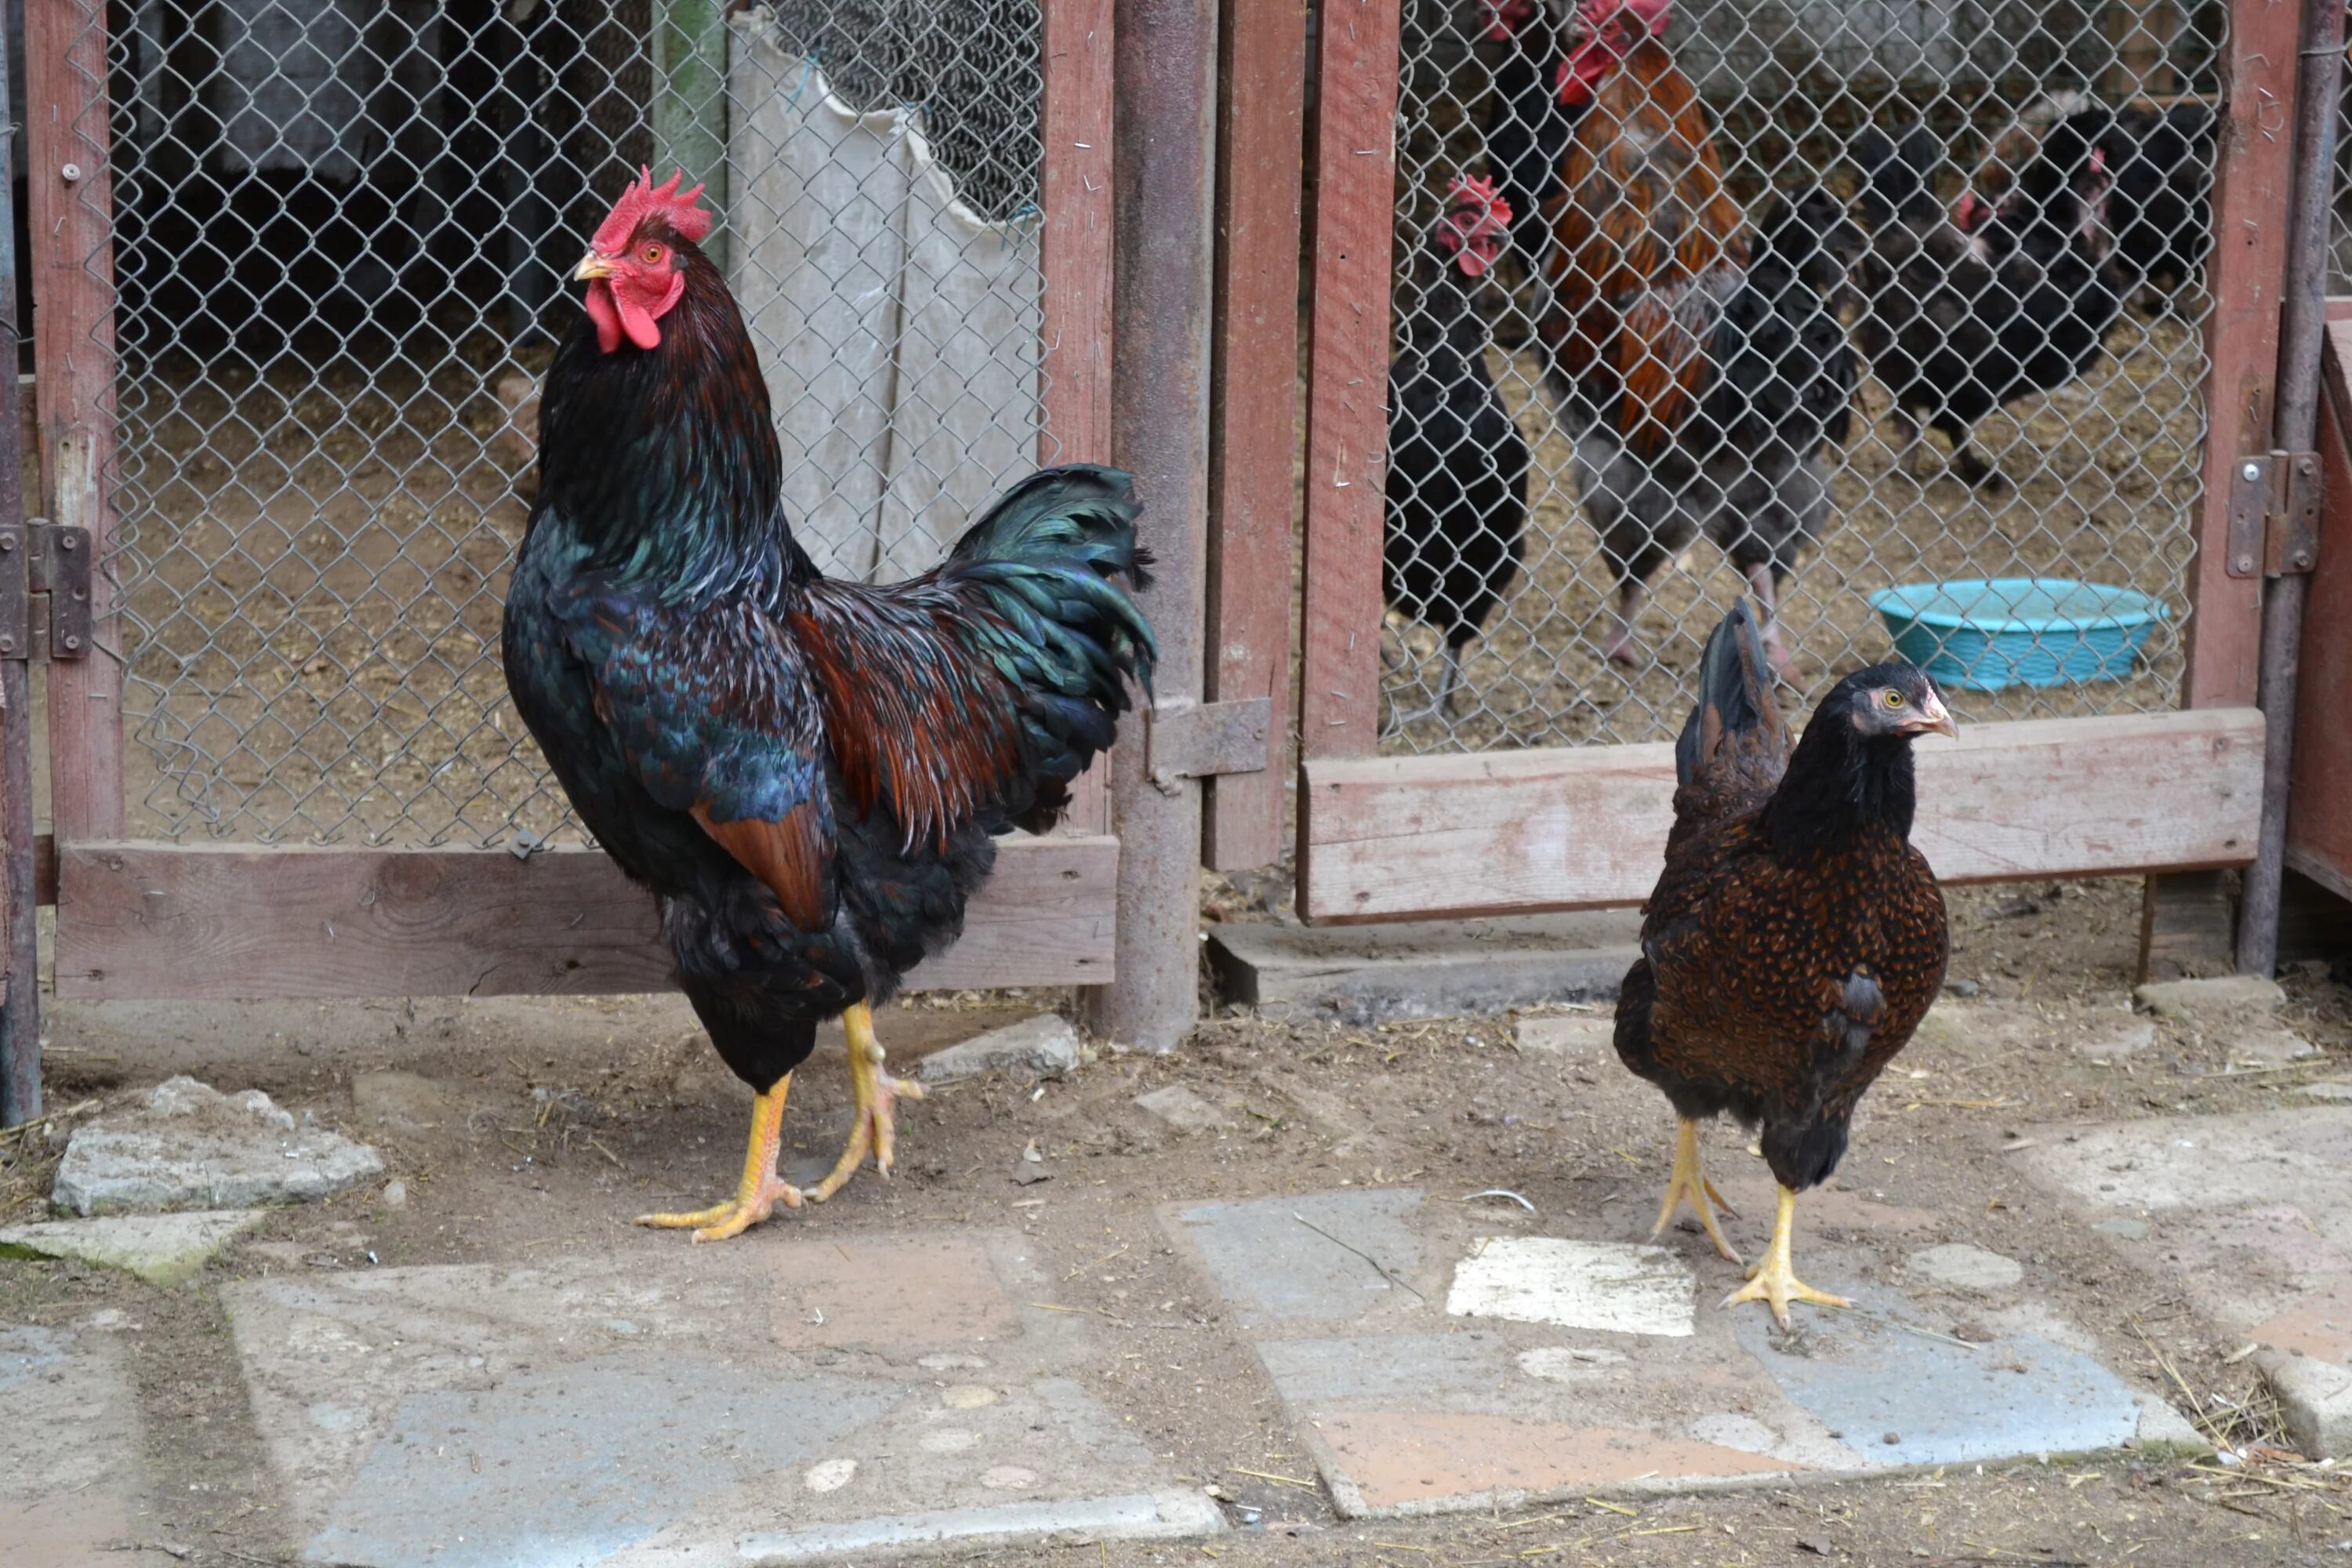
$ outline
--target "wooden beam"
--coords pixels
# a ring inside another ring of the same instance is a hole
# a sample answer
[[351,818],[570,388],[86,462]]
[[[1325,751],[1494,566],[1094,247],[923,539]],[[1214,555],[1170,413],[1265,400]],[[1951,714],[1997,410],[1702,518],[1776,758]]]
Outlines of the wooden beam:
[[[653,903],[599,852],[561,849],[521,859],[503,850],[387,851],[113,842],[62,846],[56,952],[57,994],[67,998],[199,1000],[401,995],[583,994],[670,991],[670,959],[659,942]],[[909,975],[910,990],[1105,984],[1112,978],[1117,841],[1096,835],[1005,839],[993,878],[970,906],[961,941]]]
[[[1669,742],[1456,755],[1307,762],[1302,793],[1301,908],[1310,921],[1331,922],[1496,914],[1640,904],[1660,870],[1675,778]],[[1942,879],[1950,883],[2241,865],[2252,858],[2258,823],[2263,719],[2248,709],[1990,724],[1966,730],[1958,744],[1931,741],[1917,747],[1921,812],[1914,838]]]
[[115,436],[113,273],[106,11],[96,0],[36,0],[26,8],[26,101],[20,115],[26,133],[38,414],[43,439],[43,512],[55,522],[89,528],[97,563],[92,589],[96,647],[92,658],[52,662],[47,670],[53,823],[61,839],[115,837],[123,823],[121,674],[124,663],[115,600],[114,521],[109,496]]
[[[1044,8],[1040,266],[1042,278],[1043,415],[1038,459],[1041,465],[1110,461],[1112,258],[1112,0],[1046,0]],[[1075,782],[1067,823],[1082,832],[1108,832],[1109,827],[1107,756]]]
[[2207,423],[2199,548],[2189,573],[2185,704],[2196,708],[2247,706],[2256,700],[2263,579],[2231,575],[2226,549],[2232,463],[2247,454],[2267,452],[2272,443],[2281,308],[2285,284],[2301,6],[2260,0],[2233,0],[2221,68],[2226,99],[2217,128],[2214,244],[2209,262]]
[[1226,0],[1221,39],[1223,54],[1211,443],[1207,698],[1213,702],[1269,696],[1280,721],[1271,726],[1265,771],[1213,777],[1206,783],[1203,860],[1213,869],[1229,870],[1271,863],[1280,857],[1288,781],[1297,404],[1298,252],[1306,7],[1304,0]]
[[1300,744],[1308,758],[1369,757],[1377,745],[1389,363],[1400,0],[1335,0],[1319,11],[1307,447]]
[[2144,889],[2137,976],[2139,983],[2227,974],[2234,971],[2238,875],[2224,870],[2174,871],[2147,877]]
[[2317,431],[2324,498],[2319,556],[2307,590],[2297,687],[2295,739],[2286,828],[2290,864],[2315,868],[2336,887],[2352,886],[2352,731],[2343,721],[2352,707],[2352,321],[2338,321],[2327,326],[2323,354],[2323,404]]

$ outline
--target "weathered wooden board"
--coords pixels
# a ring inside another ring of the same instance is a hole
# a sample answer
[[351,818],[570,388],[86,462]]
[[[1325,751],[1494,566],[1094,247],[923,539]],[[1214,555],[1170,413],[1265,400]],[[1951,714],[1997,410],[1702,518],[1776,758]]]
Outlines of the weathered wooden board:
[[1400,0],[1337,0],[1319,11],[1306,519],[1300,744],[1306,757],[1367,757],[1377,746],[1387,420]]
[[[1639,904],[1655,881],[1672,817],[1673,746],[1660,743],[1465,755],[1307,762],[1305,771],[1301,904],[1309,920],[1336,922]],[[1969,728],[1957,744],[1931,739],[1917,747],[1922,809],[1914,838],[1946,881],[1970,881],[2237,865],[2252,859],[2259,814],[2263,718],[2251,708],[2093,719],[2022,721]]]
[[1282,849],[1290,725],[1297,342],[1298,236],[1306,0],[1227,0],[1223,8],[1222,89],[1211,444],[1211,510],[1207,697],[1214,702],[1268,697],[1281,721],[1271,728],[1266,769],[1207,780],[1202,858],[1211,869],[1236,869],[1276,861]]
[[[525,860],[503,851],[379,851],[115,842],[67,845],[60,852],[56,969],[58,994],[76,999],[310,997],[612,994],[671,990],[669,958],[658,942],[653,903],[597,851],[551,851]],[[969,910],[961,942],[908,977],[914,990],[1106,983],[1112,978],[1117,840],[1095,835],[1007,838],[994,876]]]
[[[25,15],[25,101],[18,113],[27,142],[27,196],[32,249],[38,414],[43,442],[41,512],[57,523],[89,528],[98,562],[110,563],[114,548],[115,334],[106,8],[91,0],[54,0],[28,6]],[[57,833],[68,839],[112,837],[123,824],[121,678],[123,667],[116,599],[120,573],[100,569],[91,585],[97,657],[52,662],[47,670],[47,700],[52,811]]]
[[2286,838],[2290,862],[2335,889],[2352,888],[2352,735],[2343,718],[2352,708],[2352,321],[2336,321],[2326,327],[2323,405],[2317,429],[2325,492],[2321,534],[2324,543],[2308,587],[2301,652]]
[[[1044,424],[1036,459],[1041,464],[1110,460],[1110,358],[1113,219],[1111,198],[1113,6],[1110,0],[1055,0],[1044,8],[1042,202],[1045,216],[1040,235]],[[1107,758],[1101,759],[1075,783],[1067,823],[1096,833],[1110,830]]]
[[2257,696],[2262,579],[2231,576],[2226,553],[2231,468],[2236,458],[2271,448],[2280,313],[2284,287],[2292,179],[2300,6],[2242,2],[2232,5],[2222,70],[2227,97],[2220,124],[2214,188],[2215,241],[2210,264],[2208,420],[2198,552],[2188,577],[2192,611],[2187,622],[2187,705],[2199,709],[2251,705]]

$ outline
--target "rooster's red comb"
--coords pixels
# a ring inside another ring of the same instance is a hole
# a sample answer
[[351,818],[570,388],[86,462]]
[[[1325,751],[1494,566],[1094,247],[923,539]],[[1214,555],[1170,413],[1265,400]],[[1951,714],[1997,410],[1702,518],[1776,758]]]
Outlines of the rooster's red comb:
[[678,192],[684,177],[682,169],[659,187],[653,184],[649,167],[641,167],[640,177],[626,188],[592,237],[592,248],[611,255],[625,247],[642,222],[654,216],[663,216],[679,237],[692,244],[707,237],[714,221],[711,214],[697,205],[705,186],[699,184],[682,194]]
[[1469,218],[1468,224],[1456,223],[1465,238],[1503,228],[1510,223],[1514,215],[1509,202],[1500,194],[1493,178],[1456,175],[1448,190],[1447,207],[1449,219]]

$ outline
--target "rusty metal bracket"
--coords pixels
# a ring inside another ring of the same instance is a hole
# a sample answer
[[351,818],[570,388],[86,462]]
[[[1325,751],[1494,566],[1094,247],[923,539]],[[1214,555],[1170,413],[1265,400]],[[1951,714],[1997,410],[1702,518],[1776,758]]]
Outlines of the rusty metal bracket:
[[2316,453],[2274,450],[2265,455],[2242,457],[2233,464],[2228,512],[2227,575],[2241,578],[2307,574],[2315,568],[2322,479]]
[[0,524],[0,658],[36,662],[89,658],[94,639],[91,590],[91,539],[86,528],[56,525],[33,517],[21,523]]
[[1270,698],[1261,697],[1241,700],[1198,703],[1184,701],[1156,704],[1146,715],[1146,773],[1157,788],[1172,792],[1181,778],[1201,778],[1263,771],[1269,765]]

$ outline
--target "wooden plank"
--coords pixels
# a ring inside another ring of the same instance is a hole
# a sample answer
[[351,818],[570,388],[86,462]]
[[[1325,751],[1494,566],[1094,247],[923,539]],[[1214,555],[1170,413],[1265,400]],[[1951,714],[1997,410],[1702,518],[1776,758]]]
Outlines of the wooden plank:
[[[505,851],[382,851],[114,842],[62,846],[56,967],[58,995],[83,999],[159,998],[187,1000],[398,995],[587,994],[673,990],[652,902],[597,851],[551,851],[523,860]],[[1105,984],[1112,977],[1117,840],[1072,835],[1004,840],[994,876],[969,908],[962,940],[908,976],[910,990]]]
[[2209,414],[2198,552],[2188,580],[2191,610],[2187,625],[2186,705],[2200,708],[2246,706],[2255,701],[2259,662],[2261,578],[2230,576],[2225,556],[2231,466],[2237,458],[2272,447],[2280,310],[2284,291],[2297,76],[2299,6],[2258,0],[2233,0],[2221,69],[2226,97],[2219,125],[2214,191],[2215,242],[2208,269],[2212,306],[2207,325]]
[[[113,282],[105,11],[95,0],[36,0],[25,9],[26,102],[21,117],[26,132],[38,409],[43,439],[44,512],[54,521],[89,528],[100,565],[110,563],[115,522],[107,489],[115,437]],[[115,602],[115,572],[94,574],[95,656],[48,666],[47,709],[54,829],[66,841],[118,836],[123,821],[121,679],[123,663]]]
[[[1041,199],[1045,215],[1041,236],[1044,409],[1038,459],[1041,464],[1110,460],[1112,260],[1112,0],[1048,0],[1044,7]],[[1108,756],[1099,759],[1074,785],[1068,826],[1090,833],[1110,830]]]
[[[1301,908],[1311,921],[1338,921],[1495,914],[1640,904],[1655,882],[1672,816],[1673,746],[1664,743],[1410,758],[1308,761],[1304,769]],[[1914,838],[1946,881],[1961,882],[2238,865],[2252,859],[2258,824],[2263,720],[2256,710],[2241,709],[1990,724],[1965,730],[1958,743],[1927,742],[1917,748],[1922,808]]]
[[1307,758],[1369,757],[1377,744],[1386,427],[1399,47],[1399,0],[1337,0],[1319,13],[1308,411],[1300,744]]
[[2141,983],[2229,973],[2234,972],[2238,876],[2225,870],[2168,872],[2148,876],[2144,889],[2137,979]]
[[1306,23],[1305,0],[1227,0],[1221,37],[1223,60],[1210,469],[1207,697],[1214,702],[1267,696],[1283,721],[1270,727],[1265,771],[1213,777],[1206,787],[1202,859],[1213,869],[1229,870],[1271,863],[1280,858],[1288,777],[1297,397],[1298,252]]
[[2337,969],[2338,974],[2352,973],[2352,881],[2329,872],[2316,877],[2292,864],[2294,852],[2289,851],[2290,866],[2283,879],[2281,916],[2277,960],[2281,968],[2315,961]]
[[2334,321],[2326,329],[2323,358],[2324,400],[2317,435],[2324,489],[2321,550],[2306,592],[2296,704],[2296,723],[2286,828],[2288,855],[2294,864],[2334,878],[2336,886],[2352,885],[2352,735],[2342,717],[2352,710],[2352,321]]

